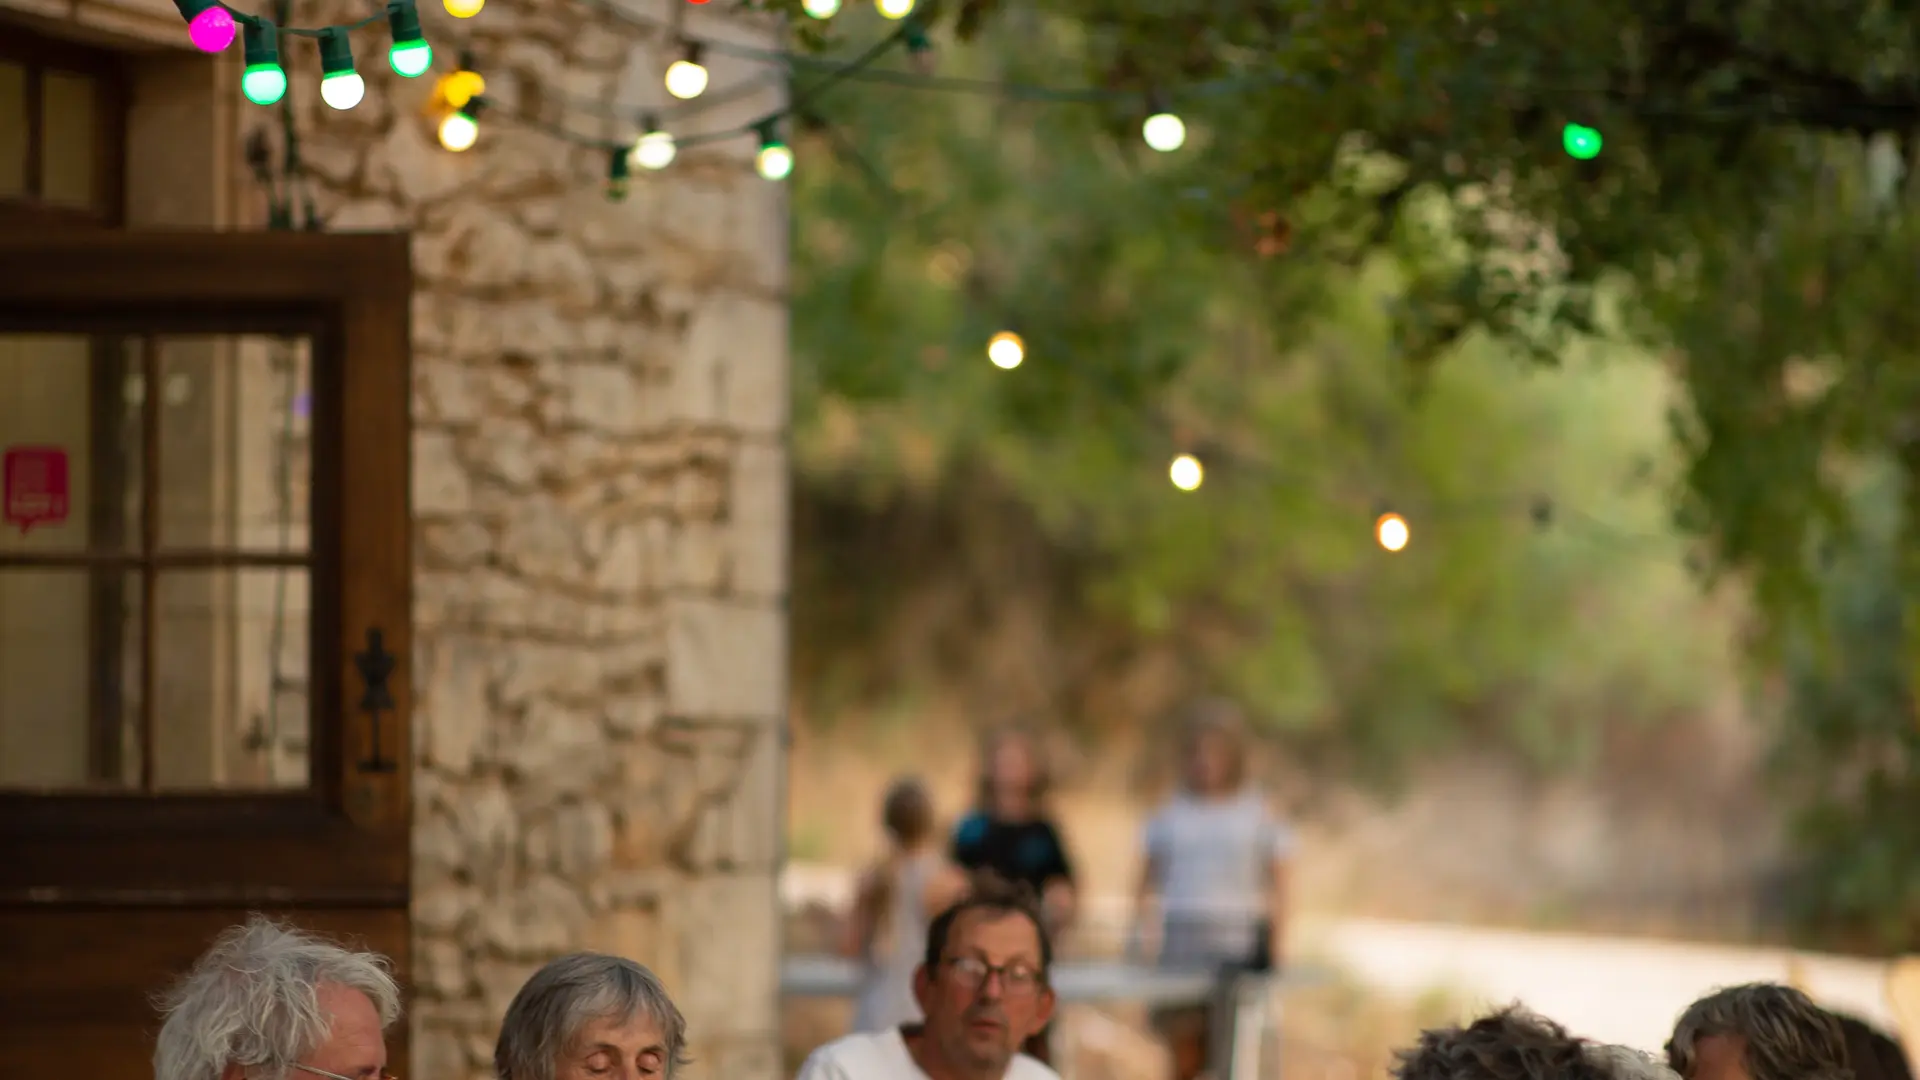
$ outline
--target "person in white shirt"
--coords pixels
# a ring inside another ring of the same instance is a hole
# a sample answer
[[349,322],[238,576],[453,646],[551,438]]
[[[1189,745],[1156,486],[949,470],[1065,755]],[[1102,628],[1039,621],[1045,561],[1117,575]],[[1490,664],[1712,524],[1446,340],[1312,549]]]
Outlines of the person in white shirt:
[[994,889],[975,892],[935,918],[928,928],[923,961],[914,973],[913,990],[925,1020],[879,1032],[850,1035],[816,1049],[800,1069],[798,1080],[1059,1080],[1052,1068],[1020,1052],[1021,1043],[1046,1027],[1056,1004],[1049,982],[1052,948],[1036,903],[1023,892]]

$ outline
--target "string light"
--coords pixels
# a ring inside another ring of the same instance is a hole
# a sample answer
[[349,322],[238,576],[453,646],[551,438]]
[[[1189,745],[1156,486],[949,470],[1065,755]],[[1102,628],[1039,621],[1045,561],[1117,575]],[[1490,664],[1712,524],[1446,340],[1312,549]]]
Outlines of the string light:
[[236,35],[237,27],[232,12],[216,0],[174,0],[176,8],[188,24],[188,33],[191,43],[203,52],[212,53],[222,52],[231,45]]
[[876,8],[879,14],[886,19],[895,20],[902,19],[912,12],[915,6],[915,0],[876,0]]
[[1171,112],[1165,102],[1156,98],[1150,104],[1150,114],[1142,124],[1142,133],[1144,140],[1151,149],[1164,153],[1178,150],[1184,143],[1186,136],[1186,128],[1181,118]]
[[837,14],[841,6],[841,0],[803,0],[803,9],[808,16],[820,20],[826,20]]
[[279,61],[276,28],[272,23],[265,21],[246,24],[243,37],[244,68],[241,80],[242,95],[252,103],[263,106],[273,105],[283,98],[288,86],[287,76]]
[[756,156],[756,168],[762,177],[771,181],[782,181],[790,175],[795,164],[792,150],[778,138],[773,119],[758,125],[761,142],[760,148]]
[[432,67],[433,54],[431,46],[424,38],[414,0],[391,0],[387,9],[392,41],[389,50],[389,63],[395,73],[405,78],[416,78]]
[[1025,353],[1024,343],[1020,335],[1011,331],[1002,331],[992,336],[988,343],[987,354],[989,359],[995,366],[1005,370],[1011,370],[1018,367],[1023,361]]
[[1169,477],[1175,487],[1183,491],[1194,491],[1200,487],[1204,479],[1204,469],[1199,460],[1192,455],[1183,453],[1174,458],[1169,469]]
[[657,121],[647,116],[643,121],[643,132],[635,141],[629,153],[633,164],[650,171],[662,170],[672,163],[677,154],[677,147],[672,135],[660,129]]
[[665,72],[664,83],[668,92],[678,99],[687,100],[699,97],[707,88],[710,74],[701,62],[701,46],[696,43],[689,43],[685,47],[682,57],[671,64]]
[[331,108],[343,111],[355,108],[365,97],[365,83],[354,67],[350,42],[346,29],[331,27],[320,32],[320,59],[323,73],[320,90],[321,99]]
[[484,103],[484,99],[473,97],[452,110],[440,122],[436,136],[443,148],[451,152],[463,152],[475,145],[479,131],[477,120]]
[[629,152],[623,148],[614,148],[608,155],[608,171],[606,194],[609,201],[616,202],[624,201],[628,194],[630,183]]
[[443,5],[448,14],[455,18],[463,19],[470,18],[478,14],[483,8],[486,0],[443,0]]
[[1375,537],[1380,546],[1388,552],[1398,552],[1404,549],[1410,540],[1410,529],[1406,521],[1398,513],[1386,512],[1378,517],[1375,524]]
[[1568,155],[1578,160],[1590,160],[1598,156],[1603,146],[1603,141],[1599,132],[1592,128],[1577,124],[1567,124],[1563,129],[1563,147]]
[[485,79],[474,70],[471,58],[462,56],[459,69],[442,77],[436,88],[436,95],[443,104],[454,109],[459,109],[485,93]]

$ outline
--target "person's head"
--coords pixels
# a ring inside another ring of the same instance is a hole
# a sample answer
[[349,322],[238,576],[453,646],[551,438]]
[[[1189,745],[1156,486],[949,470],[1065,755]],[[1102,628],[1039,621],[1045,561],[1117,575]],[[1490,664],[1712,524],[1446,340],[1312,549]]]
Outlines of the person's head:
[[1398,1080],[1676,1080],[1670,1072],[1654,1059],[1631,1048],[1593,1043],[1572,1036],[1558,1024],[1516,1006],[1489,1014],[1463,1027],[1446,1027],[1424,1030],[1413,1047],[1398,1052],[1391,1073]]
[[1849,1064],[1856,1080],[1915,1080],[1903,1047],[1899,1041],[1855,1016],[1835,1013],[1835,1018],[1841,1027]]
[[1021,727],[1007,727],[989,733],[983,740],[980,758],[981,764],[977,798],[980,808],[996,818],[1019,819],[1035,814],[1048,789],[1050,782],[1039,739],[1030,731]]
[[401,1016],[400,993],[384,956],[353,951],[258,915],[224,933],[159,1002],[164,1018],[154,1053],[154,1080],[379,1080],[388,1065],[383,1033]]
[[882,821],[884,828],[895,843],[904,848],[916,847],[928,840],[934,829],[934,814],[931,799],[924,785],[917,778],[901,778],[890,785],[883,800]]
[[658,978],[644,966],[620,957],[582,951],[555,959],[533,974],[514,997],[503,1020],[494,1055],[496,1077],[501,1080],[637,1080],[650,1077],[671,1078],[685,1062],[685,1021]]
[[1238,791],[1246,781],[1247,736],[1244,715],[1237,706],[1223,699],[1211,698],[1201,700],[1188,707],[1181,723],[1180,759],[1183,789],[1198,795],[1218,795]]
[[925,1018],[924,1031],[930,1049],[962,1075],[999,1076],[1026,1040],[1045,1028],[1056,1004],[1050,981],[1052,949],[1038,906],[1027,893],[1009,887],[978,890],[935,918],[928,928],[924,958],[914,977],[914,994]]
[[1666,1049],[1669,1066],[1687,1080],[1848,1080],[1846,1046],[1839,1022],[1800,991],[1784,985],[1757,982],[1718,990],[1692,1003],[1679,1018]]

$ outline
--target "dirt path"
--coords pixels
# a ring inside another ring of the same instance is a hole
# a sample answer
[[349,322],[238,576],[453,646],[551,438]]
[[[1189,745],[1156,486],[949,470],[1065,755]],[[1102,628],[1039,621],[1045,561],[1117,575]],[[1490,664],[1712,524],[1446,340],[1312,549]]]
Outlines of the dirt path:
[[[1413,996],[1441,989],[1477,1005],[1520,1001],[1589,1037],[1658,1051],[1677,1015],[1687,1004],[1713,987],[1752,981],[1793,981],[1828,1006],[1890,1028],[1893,1020],[1884,999],[1885,964],[1830,956],[1642,939],[1495,930],[1444,924],[1403,923],[1361,919],[1308,920],[1297,930],[1298,947],[1351,973],[1359,981],[1390,994]],[[796,865],[783,878],[782,894],[791,906],[815,902],[842,907],[852,886],[849,874],[836,868]],[[1086,904],[1090,921],[1103,925],[1124,920],[1124,901],[1103,897]]]

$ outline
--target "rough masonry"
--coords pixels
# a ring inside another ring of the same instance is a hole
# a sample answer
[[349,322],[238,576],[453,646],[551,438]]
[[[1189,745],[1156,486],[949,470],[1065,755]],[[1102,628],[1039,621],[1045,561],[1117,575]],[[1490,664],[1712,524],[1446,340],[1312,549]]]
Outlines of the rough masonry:
[[[632,139],[639,112],[666,104],[661,72],[678,54],[673,36],[608,17],[583,0],[492,0],[476,18],[458,23],[421,4],[442,72],[469,46],[496,108],[471,152],[440,149],[426,104],[433,79],[399,80],[361,34],[367,100],[345,114],[321,106],[312,48],[284,45],[307,162],[329,230],[408,228],[415,236],[416,756],[413,1074],[448,1079],[487,1076],[496,1024],[527,973],[561,951],[592,947],[631,956],[660,972],[688,1017],[696,1074],[738,1080],[776,1076],[779,932],[776,890],[784,764],[787,419],[786,206],[782,188],[753,173],[751,136],[685,150],[667,171],[636,174],[624,203],[604,197],[607,157],[510,124],[501,114],[536,116],[586,136]],[[785,73],[709,53],[712,95],[751,82],[756,91],[691,115],[661,111],[678,134],[737,128],[780,107]],[[666,0],[617,0],[643,18],[685,17],[687,34],[777,49],[776,25],[764,18]],[[300,7],[301,26],[359,17],[362,8],[329,2]]]

